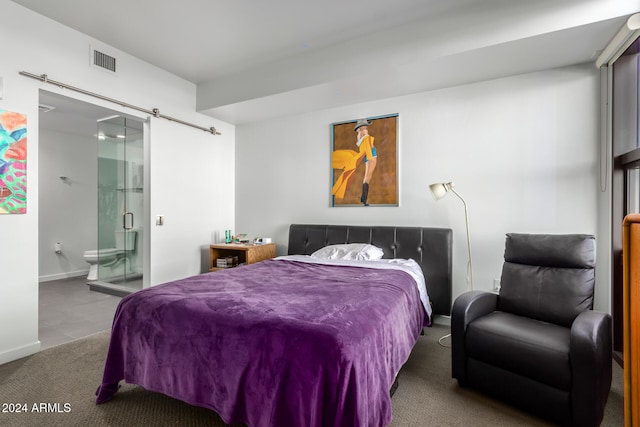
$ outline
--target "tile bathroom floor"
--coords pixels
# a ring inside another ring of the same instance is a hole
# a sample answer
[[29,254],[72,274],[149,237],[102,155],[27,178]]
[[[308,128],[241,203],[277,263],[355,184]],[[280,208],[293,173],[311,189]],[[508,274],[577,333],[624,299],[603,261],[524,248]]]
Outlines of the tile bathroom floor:
[[39,283],[39,339],[41,343],[41,349],[52,347],[100,332],[111,328],[114,314],[121,297],[90,290],[85,276],[43,282]]

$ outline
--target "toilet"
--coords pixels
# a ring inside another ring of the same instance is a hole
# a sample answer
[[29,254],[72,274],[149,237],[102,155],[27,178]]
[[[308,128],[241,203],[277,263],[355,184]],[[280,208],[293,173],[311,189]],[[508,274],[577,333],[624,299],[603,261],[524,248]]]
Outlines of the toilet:
[[90,264],[89,273],[87,277],[88,280],[98,280],[98,267],[109,267],[117,265],[127,257],[136,248],[137,234],[136,230],[119,230],[115,232],[115,248],[109,248],[94,250],[88,250],[84,252],[83,257],[86,262]]

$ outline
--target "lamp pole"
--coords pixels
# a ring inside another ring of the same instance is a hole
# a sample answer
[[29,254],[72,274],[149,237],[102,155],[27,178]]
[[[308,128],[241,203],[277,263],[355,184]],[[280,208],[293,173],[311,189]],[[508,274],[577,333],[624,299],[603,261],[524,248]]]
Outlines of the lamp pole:
[[474,289],[473,284],[473,277],[472,262],[471,251],[470,236],[469,227],[468,212],[467,205],[464,199],[454,190],[452,186],[449,186],[449,190],[451,190],[462,202],[464,206],[466,228],[468,251],[467,279],[470,284],[472,290]]

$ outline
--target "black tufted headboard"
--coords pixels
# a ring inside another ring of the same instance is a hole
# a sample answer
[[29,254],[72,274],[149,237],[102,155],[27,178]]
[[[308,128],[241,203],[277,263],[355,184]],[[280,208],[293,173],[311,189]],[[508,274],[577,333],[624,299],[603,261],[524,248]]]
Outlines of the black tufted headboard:
[[449,315],[451,310],[452,288],[452,230],[439,228],[376,226],[317,225],[291,224],[289,231],[288,254],[308,255],[327,245],[349,243],[370,243],[384,250],[384,258],[393,258],[414,259],[422,268],[425,277],[427,289],[432,304],[433,314]]

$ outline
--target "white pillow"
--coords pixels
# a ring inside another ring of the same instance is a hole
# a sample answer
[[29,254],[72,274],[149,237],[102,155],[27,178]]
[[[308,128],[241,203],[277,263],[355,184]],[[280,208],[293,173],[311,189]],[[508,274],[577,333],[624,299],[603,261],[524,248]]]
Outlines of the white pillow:
[[326,246],[314,252],[310,257],[329,259],[352,260],[380,260],[383,256],[383,250],[373,245],[362,243],[354,243],[350,244],[339,244]]

